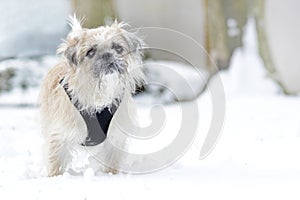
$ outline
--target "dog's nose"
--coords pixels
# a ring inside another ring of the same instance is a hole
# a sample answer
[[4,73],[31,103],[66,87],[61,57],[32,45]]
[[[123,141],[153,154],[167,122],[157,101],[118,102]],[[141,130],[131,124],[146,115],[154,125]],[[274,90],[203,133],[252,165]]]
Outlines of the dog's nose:
[[114,55],[111,53],[105,53],[102,55],[102,59],[107,60],[108,60]]

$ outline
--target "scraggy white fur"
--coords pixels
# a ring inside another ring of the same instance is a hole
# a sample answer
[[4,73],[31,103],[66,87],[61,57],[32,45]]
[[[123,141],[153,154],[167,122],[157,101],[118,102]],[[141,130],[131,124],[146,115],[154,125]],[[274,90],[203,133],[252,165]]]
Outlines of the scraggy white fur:
[[[125,58],[128,64],[126,73],[122,75],[116,73],[94,77],[90,70],[88,61],[80,63],[80,66],[74,66],[68,59],[67,51],[79,37],[87,37],[84,31],[90,31],[94,40],[94,35],[100,34],[110,36],[111,32],[122,31],[126,34],[122,28],[122,24],[114,24],[110,26],[101,27],[94,29],[82,29],[80,23],[76,18],[72,18],[71,23],[72,30],[67,39],[59,48],[57,52],[64,55],[62,60],[59,64],[49,71],[42,85],[40,95],[41,126],[42,132],[46,142],[45,149],[45,162],[47,167],[48,175],[51,176],[62,174],[78,150],[87,150],[92,157],[97,155],[99,163],[105,167],[104,171],[116,173],[119,167],[123,162],[121,157],[114,152],[113,144],[126,151],[126,137],[119,132],[116,123],[119,120],[128,120],[130,114],[132,119],[135,112],[132,106],[128,106],[131,101],[131,93],[135,91],[135,87],[144,81],[144,77],[140,68],[142,64],[140,55],[134,53],[126,55]],[[87,129],[85,123],[80,114],[71,101],[61,85],[68,84],[68,89],[72,97],[72,102],[80,101],[79,110],[85,110],[92,114],[107,106],[115,104],[115,98],[124,98],[119,106],[123,109],[118,109],[110,125],[108,133],[108,137],[102,144],[92,147],[84,147],[80,145],[87,136]],[[78,55],[85,54],[84,47],[78,49]],[[124,110],[129,111],[127,115],[122,113]],[[86,41],[89,41],[89,36]],[[64,82],[60,83],[61,79]]]

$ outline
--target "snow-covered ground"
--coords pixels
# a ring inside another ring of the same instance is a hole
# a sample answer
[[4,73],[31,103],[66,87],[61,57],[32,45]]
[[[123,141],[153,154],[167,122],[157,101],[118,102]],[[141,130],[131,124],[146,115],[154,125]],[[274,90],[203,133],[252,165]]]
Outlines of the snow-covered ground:
[[[170,167],[153,173],[140,175],[125,174],[111,175],[103,174],[93,175],[90,169],[85,170],[83,175],[73,175],[69,173],[53,178],[46,178],[41,155],[42,139],[40,135],[36,115],[38,110],[34,108],[0,108],[0,199],[142,199],[296,199],[300,198],[299,190],[300,182],[300,97],[294,97],[282,95],[278,87],[267,77],[261,61],[257,55],[257,49],[254,22],[250,20],[244,40],[245,48],[237,50],[234,55],[230,70],[220,74],[224,84],[226,99],[226,117],[221,137],[216,147],[210,155],[203,160],[199,160],[199,155],[204,136],[209,126],[212,113],[210,96],[207,91],[197,100],[200,114],[197,137],[191,147],[183,157]],[[177,118],[176,105],[169,105],[164,107],[170,122]],[[189,106],[189,102],[181,106]]]

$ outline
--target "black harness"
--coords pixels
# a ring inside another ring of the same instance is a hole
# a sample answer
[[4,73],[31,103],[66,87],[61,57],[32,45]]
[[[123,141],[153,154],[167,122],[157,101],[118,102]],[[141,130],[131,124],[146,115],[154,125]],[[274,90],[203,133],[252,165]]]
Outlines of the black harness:
[[[109,126],[113,116],[117,110],[117,106],[113,103],[111,107],[106,107],[100,111],[96,112],[93,116],[87,112],[83,110],[79,109],[79,104],[78,100],[75,102],[72,101],[72,97],[68,89],[69,88],[68,83],[63,83],[64,79],[64,78],[60,80],[60,83],[64,89],[70,100],[78,111],[79,111],[86,124],[88,132],[88,134],[85,140],[81,145],[84,146],[93,146],[97,145],[101,143],[106,139]],[[119,99],[118,101],[117,100],[119,106]]]

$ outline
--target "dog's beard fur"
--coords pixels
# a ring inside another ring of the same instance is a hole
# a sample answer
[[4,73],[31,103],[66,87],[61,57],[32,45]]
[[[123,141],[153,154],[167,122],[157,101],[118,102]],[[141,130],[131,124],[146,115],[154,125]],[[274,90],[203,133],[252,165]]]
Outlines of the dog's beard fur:
[[[70,161],[71,150],[79,148],[87,133],[87,129],[82,118],[68,97],[62,86],[68,84],[68,91],[72,98],[73,103],[78,102],[79,110],[83,110],[92,114],[106,107],[116,104],[121,100],[120,107],[117,111],[114,118],[124,115],[122,119],[127,118],[124,114],[121,108],[128,107],[131,95],[136,89],[136,87],[144,83],[144,75],[141,70],[142,62],[142,55],[141,51],[143,43],[135,34],[125,31],[123,23],[115,23],[110,26],[102,26],[95,29],[86,29],[82,28],[80,22],[74,17],[71,21],[72,30],[65,41],[61,44],[57,51],[62,57],[62,61],[48,73],[43,83],[40,94],[41,128],[46,141],[45,149],[47,154],[45,157],[49,176],[61,174],[66,166]],[[110,163],[119,163],[119,156],[110,156],[115,153],[105,148],[106,142],[116,134],[117,128],[110,128],[108,137],[104,143],[95,147],[106,153]],[[134,110],[131,107],[128,111],[133,114]],[[123,95],[128,99],[122,101]],[[113,69],[106,70],[110,65]],[[111,55],[104,56],[105,53],[110,53]],[[113,122],[110,127],[115,127]],[[121,144],[126,144],[122,139]],[[119,47],[122,46],[123,52]],[[96,46],[96,50],[92,50]]]
[[68,76],[63,80],[62,84],[67,84],[71,86],[68,89],[72,97],[72,102],[78,102],[78,109],[83,110],[92,114],[106,107],[112,106],[113,104],[117,106],[120,101],[121,101],[125,91],[132,93],[136,90],[136,87],[142,85],[144,82],[144,75],[138,67],[139,63],[136,63],[137,67],[134,71],[128,72],[121,74],[117,72],[112,73],[108,74],[100,74],[99,77],[95,77],[90,73],[81,73],[80,69],[77,70],[75,76]]

